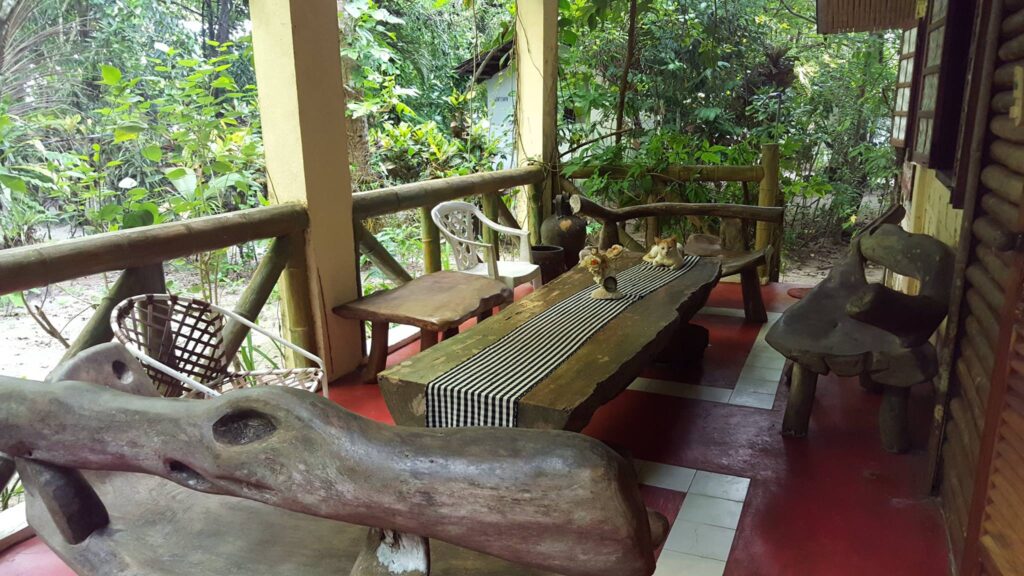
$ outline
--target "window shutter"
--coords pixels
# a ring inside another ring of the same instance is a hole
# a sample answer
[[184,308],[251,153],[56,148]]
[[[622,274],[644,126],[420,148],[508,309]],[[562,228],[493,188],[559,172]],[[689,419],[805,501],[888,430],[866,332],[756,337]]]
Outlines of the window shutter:
[[892,128],[891,143],[895,148],[907,148],[909,129],[913,122],[913,101],[915,82],[917,77],[918,27],[914,27],[903,31],[897,80],[893,123]]
[[924,40],[921,55],[921,77],[917,104],[916,127],[913,133],[913,149],[912,160],[937,170],[951,173],[953,169],[966,79],[972,27],[964,24],[974,21],[975,0],[933,0],[923,25]]
[[1012,90],[1014,71],[1024,54],[1012,48],[1024,44],[1024,2],[1019,1],[1010,13],[980,6],[985,25],[978,27],[986,38],[997,39],[1001,28],[1004,34],[996,57],[993,50],[985,52],[990,65],[979,67],[976,90],[989,101],[979,174],[973,191],[966,199],[964,236],[961,241],[964,270],[958,273],[959,313],[955,315],[957,341],[951,389],[959,393],[950,402],[942,450],[942,500],[958,571],[963,576],[1024,574],[1024,417],[1024,254],[1018,244],[1024,229],[1024,130],[1009,117],[1007,92]]

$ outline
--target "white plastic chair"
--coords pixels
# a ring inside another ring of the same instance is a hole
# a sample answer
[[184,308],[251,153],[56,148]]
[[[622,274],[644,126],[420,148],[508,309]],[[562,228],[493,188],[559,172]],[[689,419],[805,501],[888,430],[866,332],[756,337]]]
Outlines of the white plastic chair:
[[[541,275],[540,267],[532,262],[529,237],[529,231],[503,226],[489,219],[474,205],[464,202],[453,201],[439,204],[432,209],[431,214],[433,220],[450,245],[459,271],[493,278],[503,282],[512,289],[521,284],[532,282],[535,287],[539,287]],[[497,232],[519,237],[520,252],[518,261],[500,261],[495,247],[491,244],[480,241],[476,235],[475,219],[479,221],[485,226]],[[484,251],[485,256],[481,258],[480,249]]]
[[[115,336],[144,366],[163,395],[177,395],[189,389],[212,397],[221,395],[222,390],[264,385],[278,385],[314,391],[325,384],[325,366],[320,358],[266,330],[232,311],[195,298],[165,294],[147,294],[129,298],[120,303],[111,314],[111,326]],[[225,356],[223,336],[226,319],[237,322],[306,358],[317,365],[313,367],[233,371],[230,366],[233,359]]]

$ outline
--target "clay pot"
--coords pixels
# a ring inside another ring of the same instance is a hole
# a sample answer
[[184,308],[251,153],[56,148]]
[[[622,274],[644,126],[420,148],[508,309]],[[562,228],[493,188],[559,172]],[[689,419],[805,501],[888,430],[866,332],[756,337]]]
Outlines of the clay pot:
[[559,246],[541,245],[536,245],[531,247],[531,254],[533,263],[540,266],[542,281],[545,285],[566,271],[563,248]]
[[564,262],[567,270],[579,264],[579,252],[585,247],[587,238],[586,220],[573,214],[568,202],[568,196],[560,195],[555,205],[556,212],[541,223],[541,239],[543,244],[562,247],[564,251]]

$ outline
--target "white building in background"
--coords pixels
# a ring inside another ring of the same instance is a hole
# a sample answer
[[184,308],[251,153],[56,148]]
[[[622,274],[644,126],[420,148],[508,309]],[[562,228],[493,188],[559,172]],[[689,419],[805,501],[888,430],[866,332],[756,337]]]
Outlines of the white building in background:
[[[501,153],[495,164],[495,169],[515,167],[515,96],[516,76],[514,64],[513,43],[510,41],[497,48],[483,67],[476,79],[477,85],[485,89],[487,100],[487,115],[490,136],[498,140]],[[472,78],[475,71],[487,57],[487,51],[466,60],[456,68],[457,73],[468,81]]]

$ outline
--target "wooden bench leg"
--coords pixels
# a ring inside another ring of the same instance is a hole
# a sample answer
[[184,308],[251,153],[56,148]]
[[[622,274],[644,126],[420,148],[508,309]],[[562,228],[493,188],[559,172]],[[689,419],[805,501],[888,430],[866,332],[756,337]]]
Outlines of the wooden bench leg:
[[366,383],[376,383],[378,373],[384,369],[386,365],[388,350],[388,344],[389,322],[383,321],[373,321],[371,326],[372,336],[370,353],[365,367],[362,373],[362,381]]
[[420,347],[421,351],[425,350],[438,343],[438,333],[434,331],[423,329],[421,329],[421,340],[420,338],[421,345]]
[[746,320],[750,322],[767,323],[767,315],[761,292],[760,280],[756,268],[749,268],[741,271],[741,286]]
[[798,364],[794,364],[791,381],[790,392],[781,432],[784,436],[803,437],[807,435],[816,388],[818,375],[814,372]]
[[908,416],[908,408],[910,388],[908,387],[885,385],[883,392],[883,399],[879,414],[879,426],[882,445],[885,450],[892,453],[904,453],[910,448],[910,440]]
[[454,337],[459,334],[459,327],[456,326],[448,329],[443,332],[443,338],[446,340]]

